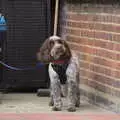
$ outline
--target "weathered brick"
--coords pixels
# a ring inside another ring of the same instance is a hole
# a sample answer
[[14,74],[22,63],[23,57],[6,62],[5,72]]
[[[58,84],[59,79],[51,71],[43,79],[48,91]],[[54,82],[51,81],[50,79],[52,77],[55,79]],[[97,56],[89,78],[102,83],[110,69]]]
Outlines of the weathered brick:
[[102,23],[98,22],[93,22],[89,21],[85,22],[87,21],[81,21],[83,20],[78,21],[72,20],[74,21],[68,19],[67,21],[66,19],[65,23],[68,23],[65,25],[73,28],[79,28],[83,29],[96,30],[110,32],[120,33],[119,29],[120,31],[120,25],[118,24],[119,25],[113,24],[109,24],[105,23],[107,24],[100,22]]
[[86,38],[77,37],[71,36],[68,35],[66,39],[70,42],[74,42],[80,44],[78,43],[85,45],[93,45],[94,44],[94,40],[90,40]]
[[78,36],[86,37],[90,38],[88,37],[93,38],[105,40],[108,41],[106,40],[111,41],[115,42],[113,41],[120,43],[120,34],[112,33],[101,31],[92,30],[91,32],[91,30],[79,29],[70,29],[67,25],[66,30],[67,28],[67,33],[70,34]]
[[[80,71],[84,72],[86,78],[87,76],[88,79],[92,79],[93,81],[97,81],[104,85],[104,84],[112,86],[116,88],[119,88],[120,84],[120,81],[109,77],[101,74],[98,73],[100,72],[96,73],[98,72],[93,70],[89,71],[85,71],[87,69],[85,69]],[[92,71],[93,71],[93,72],[92,73]],[[85,72],[86,72],[86,73],[85,74]]]
[[90,45],[96,47],[104,48],[109,50],[113,50],[117,52],[120,52],[120,44],[115,43],[113,42],[109,42],[105,40],[101,40],[97,39],[98,40],[94,39],[90,39],[86,37],[76,36],[67,35],[66,38],[69,42],[73,42],[78,43],[85,45]]
[[100,22],[113,23],[120,24],[120,17],[116,15],[115,15],[110,14],[112,15],[108,14],[110,15],[105,14],[107,15],[99,13],[97,14],[93,14],[87,13],[89,14],[83,14],[79,12],[80,13],[74,12],[75,13],[68,12],[67,15],[67,19],[73,20],[80,21],[80,20],[85,21]]
[[[108,59],[105,58],[105,60],[102,56],[102,58],[99,56],[91,56],[91,53],[90,55],[86,54],[83,53],[82,55],[82,53],[79,55],[81,60],[89,62],[99,65],[106,67],[108,67],[106,68],[113,70],[111,68],[118,70],[120,70],[120,64],[119,66],[120,62],[118,61],[117,61],[113,60],[115,61]],[[86,59],[89,57],[91,59]],[[89,60],[90,61],[88,61],[88,60]]]
[[112,72],[113,76],[114,77],[120,79],[120,71],[114,71]]
[[[116,56],[116,60],[120,61],[120,53],[117,53]],[[118,68],[120,67],[118,64],[119,67]]]
[[[69,44],[71,48],[71,49],[79,51],[85,53],[92,54],[98,56],[107,58],[115,60],[119,60],[119,56],[120,58],[119,54],[115,53],[111,51],[108,51],[103,49],[90,47],[91,46],[86,46],[79,44],[75,44],[69,43]],[[119,68],[118,66],[117,68]]]
[[89,86],[90,86],[102,92],[108,93],[109,94],[113,96],[120,97],[120,91],[113,88],[110,88],[106,86],[102,85],[98,83],[92,82],[94,81],[89,81]]
[[90,64],[89,63],[81,62],[80,67],[83,68],[89,69],[90,68]]
[[120,44],[114,44],[114,50],[119,51],[120,53]]
[[[120,9],[117,5],[116,7],[109,4],[109,8],[106,4],[99,6],[101,5],[95,4],[90,4],[90,6],[85,4],[75,4],[71,2],[65,12],[67,16],[63,18],[62,29],[65,29],[66,33],[66,38],[68,42],[70,47],[72,50],[76,50],[79,54],[80,68],[80,75],[81,83],[89,86],[97,90],[111,95],[112,96],[116,97],[120,97]],[[101,99],[101,95],[95,102],[95,98],[93,95],[85,94],[88,97],[89,101],[93,101],[93,103],[97,102],[97,104],[102,104],[100,103],[104,101]],[[105,104],[107,104],[108,101],[107,100]]]

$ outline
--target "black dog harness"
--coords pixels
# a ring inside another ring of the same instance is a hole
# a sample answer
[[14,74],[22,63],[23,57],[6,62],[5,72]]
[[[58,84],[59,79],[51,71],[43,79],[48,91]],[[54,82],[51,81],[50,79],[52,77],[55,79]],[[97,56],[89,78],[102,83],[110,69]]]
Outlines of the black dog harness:
[[60,82],[61,84],[65,84],[67,80],[66,72],[69,62],[66,62],[61,64],[53,63],[52,66],[53,70],[59,75]]

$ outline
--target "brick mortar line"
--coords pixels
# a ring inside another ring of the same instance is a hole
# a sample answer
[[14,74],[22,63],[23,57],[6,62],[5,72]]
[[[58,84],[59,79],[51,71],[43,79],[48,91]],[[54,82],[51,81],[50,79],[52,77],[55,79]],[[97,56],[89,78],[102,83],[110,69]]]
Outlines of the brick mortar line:
[[[95,40],[99,40],[104,42],[108,42],[118,44],[120,44],[120,42],[115,41],[111,40],[113,41],[105,39],[102,39],[98,38],[100,39],[96,38],[89,37],[85,37],[78,35],[80,36],[76,35],[67,33],[68,34],[64,36],[68,36],[69,35],[70,36],[82,38],[86,38]],[[64,28],[65,30],[66,28],[63,24],[62,29]]]
[[[89,62],[85,60],[80,60],[82,59],[78,60],[81,62],[85,62],[90,64],[94,64],[95,66],[99,66],[104,68],[107,69],[111,69],[111,67],[109,67],[105,65],[97,64],[91,61]],[[112,68],[113,71],[115,71],[120,72],[120,70],[118,69]]]
[[[115,111],[113,107],[111,110],[111,107],[107,105],[104,105],[102,102],[102,104],[96,101],[97,100],[92,100],[93,101],[95,102],[93,103],[92,103],[88,100],[91,100],[88,96],[87,96],[83,94],[82,96],[84,97],[83,100],[85,100],[94,106],[97,106],[103,109],[105,109],[114,113],[119,113],[119,111],[117,111],[117,105]],[[104,98],[102,99],[106,100],[110,102],[114,102],[111,104],[118,105],[114,103],[116,102],[112,100],[108,100],[110,99],[104,97],[101,95],[95,95],[94,93],[90,92],[93,96],[94,94],[95,99],[97,98],[95,97],[99,97],[97,96]],[[88,94],[88,91],[85,91],[85,89],[80,89],[86,93],[87,92]],[[116,97],[115,95],[114,97]],[[109,95],[110,97],[110,94]],[[119,103],[118,104],[119,106]]]
[[[101,8],[99,9],[103,8],[101,9],[105,8],[110,9],[112,8],[112,10],[119,9],[119,5],[115,5],[117,4],[113,5],[105,4],[106,5],[101,4],[97,4],[97,3],[93,5],[94,4],[87,3],[89,4],[85,3],[79,4],[75,5],[77,4],[74,5],[74,3],[72,4],[73,3],[68,3],[65,5],[69,8],[67,9],[71,8],[69,9],[74,8],[75,8],[76,11],[76,9],[79,10],[77,9],[81,10],[85,10],[84,7],[88,7],[88,6],[92,7],[92,9],[92,10],[98,8],[96,9]],[[90,9],[91,11],[91,8],[89,8]],[[79,7],[79,8],[78,9],[78,7]],[[80,9],[80,7],[81,7],[81,8]],[[107,13],[108,13],[108,12],[107,11]]]
[[65,26],[65,29],[76,30],[80,30],[84,31],[82,30],[87,31],[97,32],[108,33],[116,35],[120,35],[120,33],[112,32],[105,31],[101,30],[97,30],[87,29],[81,28],[83,29],[75,27],[74,28],[72,27]]
[[[94,95],[101,96],[101,97],[109,100],[108,98],[111,98],[111,95],[107,93],[105,93],[95,89],[95,88],[89,86],[85,84],[81,84],[83,85],[79,85],[81,86],[79,87],[87,92],[93,93]],[[115,98],[112,98],[110,101],[114,103],[114,102],[118,102],[119,104],[119,98],[115,96]],[[96,93],[97,90],[97,95]],[[85,90],[85,88],[86,88],[86,89]]]
[[[99,94],[99,92],[101,92],[102,91],[94,90],[94,91],[97,91],[97,93],[95,93],[91,91],[87,91],[83,87],[80,90],[86,93],[86,95],[83,93],[83,94],[81,94],[83,97],[86,97],[86,99],[88,102],[91,102],[89,101],[90,100],[94,101],[95,104],[92,103],[94,105],[96,106],[96,104],[99,104],[96,100],[96,97],[101,97],[102,99],[109,101],[110,103],[115,104],[116,102],[115,100],[111,100],[110,98],[111,98],[111,95],[108,93],[103,92],[101,94]],[[92,94],[95,97],[95,99],[93,100],[93,99],[89,98],[89,94]],[[108,98],[103,95],[101,95],[101,94],[107,94],[107,96],[110,96]],[[86,89],[89,87],[84,86]],[[105,107],[103,103],[103,106],[100,107]],[[117,98],[115,95],[116,98]],[[98,94],[97,93],[98,93]],[[119,102],[118,102],[119,103]],[[91,104],[91,103],[90,103]],[[101,104],[100,104],[101,105]]]
[[[83,79],[81,78],[86,79],[89,81],[91,81],[101,85],[109,88],[112,89],[120,91],[119,89],[113,87],[106,84],[103,84],[99,82],[86,77],[82,76],[81,75],[80,79]],[[94,89],[95,89],[95,88],[94,87]],[[105,91],[105,93],[106,93],[106,92]]]
[[[110,50],[103,48],[99,47],[95,47],[91,45],[90,47],[90,45],[86,45],[78,44],[74,42],[68,42],[69,44],[73,44],[79,47],[82,46],[86,47],[91,48],[91,47],[98,50],[102,50],[113,53],[115,52],[116,54],[120,54],[120,52],[112,50]],[[120,60],[115,60],[118,61]]]
[[101,85],[109,88],[112,89],[119,91],[120,91],[120,89],[118,88],[116,88],[112,86],[105,84],[103,84],[97,81],[91,79],[87,77],[81,76],[80,75],[81,78],[86,79],[89,81],[95,82]]
[[116,42],[117,41],[113,41],[102,39],[100,39],[88,37],[84,37],[71,34],[67,34],[66,36],[74,37],[79,38],[87,39],[99,41],[111,43],[119,45],[120,43]]
[[[88,55],[92,57],[96,57],[99,58],[99,57],[105,60],[109,60],[113,62],[117,62],[118,61],[108,58],[104,58],[106,57],[99,56],[92,54],[92,55],[88,53],[82,53],[84,52],[75,51],[81,54],[83,54]],[[117,69],[116,68],[116,70],[117,70]]]
[[[97,21],[91,20],[86,20],[86,22],[82,20],[76,20],[72,18],[65,18],[67,19],[63,18],[62,21],[69,22],[73,22],[80,23],[80,22],[89,23],[101,24],[108,25],[112,25],[119,26],[120,25],[119,22],[111,21],[113,22],[108,21],[110,22],[104,21],[99,21],[101,20]],[[66,16],[67,16],[67,15],[66,14]],[[67,20],[68,21],[66,21],[66,20]]]
[[112,15],[114,14],[105,13],[97,12],[99,13],[92,12],[94,13],[86,12],[68,12],[67,10],[66,14],[71,15],[69,14],[77,15],[81,15],[79,14],[84,15],[92,15],[101,16],[99,15],[104,16],[109,16],[116,17],[120,17],[120,15],[119,14],[115,15],[117,14]]
[[[97,64],[95,63],[82,60],[79,60],[79,62],[82,62],[87,63],[91,65],[98,66],[96,67],[101,67],[106,69],[112,69],[110,67],[107,67],[103,65]],[[106,76],[108,76],[108,77],[113,79],[116,78],[116,80],[120,81],[120,79],[115,77],[111,77],[107,75],[105,74]],[[120,70],[114,69],[112,68],[113,71],[116,72],[120,72]],[[102,73],[100,74],[104,74],[104,73]]]
[[[108,60],[112,62],[116,62],[116,60],[111,59],[100,56],[99,56],[92,54],[81,52],[76,50],[72,50],[72,51],[77,53],[78,54],[86,55],[89,56],[93,57],[100,58],[104,60],[108,61]],[[114,70],[119,71],[118,69],[114,69]],[[110,67],[107,68],[112,69]],[[101,64],[101,66],[102,66],[102,65]],[[107,66],[106,65],[106,67],[107,67]]]
[[86,23],[90,24],[88,23],[94,24],[98,24],[107,25],[120,26],[120,24],[114,23],[110,22],[112,23],[108,22],[100,22],[92,21],[88,21],[78,20],[80,21],[76,20],[68,19],[63,19],[63,21],[68,22],[81,23]]
[[120,81],[120,79],[117,78],[117,79],[114,78],[101,73],[96,72],[89,69],[87,69],[83,67],[81,67],[81,68],[91,72],[96,74],[99,75],[112,79],[114,79],[118,81]]
[[[97,75],[100,75],[104,77],[110,78],[112,77],[109,77],[103,74],[95,72],[96,71],[92,71],[89,69],[84,68],[80,68],[78,69],[82,70],[94,73]],[[118,81],[120,81],[119,78]]]
[[[98,5],[98,7],[103,7],[101,8],[108,7],[113,7],[114,6],[116,8],[120,7],[117,5],[112,5],[106,4],[108,5],[104,4],[106,5],[99,4],[95,4],[94,7],[95,9]],[[88,4],[84,3],[81,5],[82,4],[77,4],[77,6],[86,7],[88,7],[89,4],[90,6],[93,7],[93,4],[88,3]],[[71,3],[67,3],[68,8],[70,6],[72,6]]]
[[[95,49],[101,49],[109,52],[114,52],[118,54],[120,54],[120,51],[117,50],[114,50],[114,49],[104,48],[104,47],[95,46],[95,45],[87,45],[87,44],[84,44],[84,46],[87,46],[87,47],[92,46],[92,48],[95,48]],[[77,42],[74,42],[74,41],[70,41],[70,43],[74,44],[73,43],[78,45]],[[79,43],[79,45],[83,45],[83,44]],[[120,44],[118,43],[118,45]],[[71,36],[72,37],[72,36]],[[94,41],[94,40],[93,41]],[[69,41],[68,41],[69,42]],[[105,41],[104,42],[105,42]],[[107,42],[107,41],[106,41]]]

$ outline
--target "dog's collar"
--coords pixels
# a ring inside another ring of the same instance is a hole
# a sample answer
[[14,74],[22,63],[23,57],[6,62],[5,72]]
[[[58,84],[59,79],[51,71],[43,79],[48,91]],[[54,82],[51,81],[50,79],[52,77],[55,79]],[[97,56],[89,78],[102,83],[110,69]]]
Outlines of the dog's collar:
[[69,62],[69,60],[67,59],[65,60],[55,60],[51,62],[54,64],[60,64],[58,65],[64,64],[68,64]]

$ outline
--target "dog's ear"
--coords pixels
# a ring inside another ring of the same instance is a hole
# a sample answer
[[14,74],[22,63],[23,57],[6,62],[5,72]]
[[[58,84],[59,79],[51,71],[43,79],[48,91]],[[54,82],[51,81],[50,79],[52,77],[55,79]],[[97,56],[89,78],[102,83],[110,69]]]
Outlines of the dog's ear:
[[52,58],[50,54],[51,48],[53,46],[51,46],[49,38],[45,40],[45,41],[39,50],[37,54],[37,59],[41,62],[46,63],[50,63],[48,62],[52,61]]
[[70,48],[68,44],[65,40],[63,40],[64,42],[63,43],[66,49],[66,51],[64,57],[68,59],[72,58],[71,57],[71,53]]

